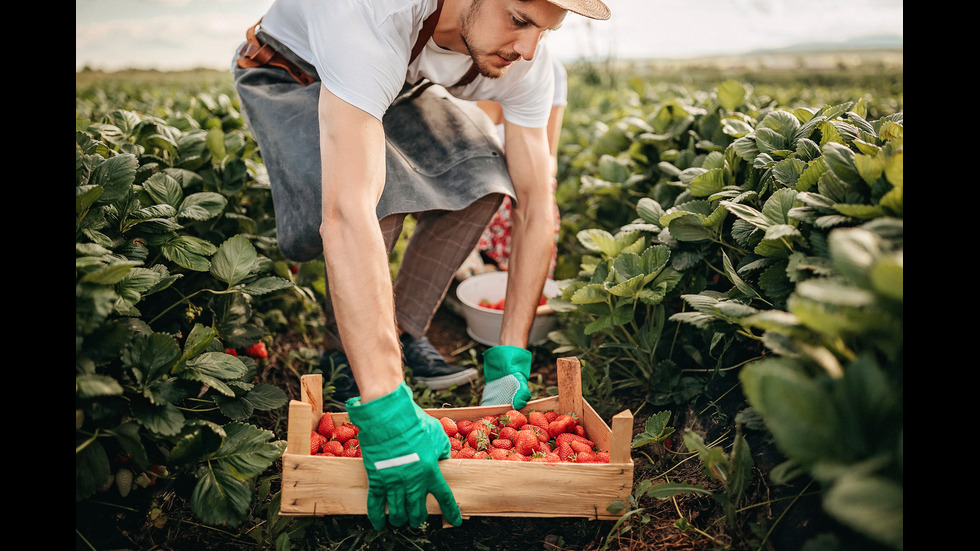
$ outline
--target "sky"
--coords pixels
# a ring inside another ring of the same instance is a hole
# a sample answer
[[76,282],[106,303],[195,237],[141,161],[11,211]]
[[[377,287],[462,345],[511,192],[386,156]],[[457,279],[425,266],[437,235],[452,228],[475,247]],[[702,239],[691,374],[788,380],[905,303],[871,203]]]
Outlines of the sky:
[[[587,58],[648,59],[675,59],[745,53],[762,49],[790,47],[802,42],[842,43],[847,40],[875,36],[897,37],[900,45],[903,35],[903,0],[605,0],[613,15],[608,21],[594,21],[569,13],[562,28],[548,36],[552,49],[563,62]],[[235,47],[243,40],[245,30],[255,23],[274,0],[76,0],[76,71],[85,68],[112,70],[130,68],[174,70],[200,68],[229,69]]]

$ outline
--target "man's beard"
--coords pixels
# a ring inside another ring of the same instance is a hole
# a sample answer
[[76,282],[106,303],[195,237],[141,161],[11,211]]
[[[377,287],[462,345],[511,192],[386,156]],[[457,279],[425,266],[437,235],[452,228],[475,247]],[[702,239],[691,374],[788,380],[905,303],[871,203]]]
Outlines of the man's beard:
[[477,70],[483,77],[494,79],[501,77],[508,67],[498,67],[490,63],[490,59],[499,56],[506,60],[513,61],[519,60],[521,56],[515,52],[506,54],[495,52],[491,53],[473,46],[468,39],[474,22],[477,18],[477,13],[482,3],[479,1],[474,1],[469,10],[460,17],[460,37],[470,54],[472,60]]
[[484,77],[494,79],[501,77],[509,66],[499,67],[489,62],[489,60],[495,57],[499,56],[510,61],[516,61],[520,59],[520,54],[513,54],[507,55],[496,53],[488,53],[471,46],[467,40],[465,35],[460,35],[469,52],[472,60],[479,73]]

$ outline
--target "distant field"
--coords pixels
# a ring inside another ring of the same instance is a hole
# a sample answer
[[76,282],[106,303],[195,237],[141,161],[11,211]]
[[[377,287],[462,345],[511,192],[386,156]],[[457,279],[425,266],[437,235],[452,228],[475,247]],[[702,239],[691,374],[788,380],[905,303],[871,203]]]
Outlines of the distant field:
[[[749,78],[767,74],[769,78],[792,76],[800,77],[820,75],[847,78],[862,74],[884,74],[901,76],[903,72],[903,51],[856,50],[852,51],[788,52],[706,57],[671,60],[612,60],[593,62],[589,64],[617,71],[626,71],[641,76],[654,76],[659,78],[684,79],[720,74],[736,78]],[[229,72],[204,69],[194,70],[167,72],[139,70],[110,72],[96,71],[86,71],[76,72],[76,88],[91,86],[107,79],[148,83],[189,83],[206,84],[232,81]],[[583,63],[568,63],[574,67]]]

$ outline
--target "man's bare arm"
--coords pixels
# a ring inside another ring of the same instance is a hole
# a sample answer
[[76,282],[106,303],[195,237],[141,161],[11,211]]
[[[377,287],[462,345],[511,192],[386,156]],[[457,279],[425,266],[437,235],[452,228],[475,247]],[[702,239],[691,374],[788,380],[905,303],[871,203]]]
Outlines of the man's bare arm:
[[322,167],[322,221],[320,229],[332,303],[341,338],[363,402],[388,394],[404,380],[399,343],[395,323],[392,285],[384,240],[376,215],[376,207],[385,183],[384,128],[378,119],[340,99],[321,86],[319,106],[320,144]]
[[547,275],[554,244],[554,210],[553,179],[546,128],[528,128],[505,122],[506,158],[516,194],[517,201],[512,210],[512,241],[508,267],[508,284],[506,305],[499,344],[526,348],[528,335]]

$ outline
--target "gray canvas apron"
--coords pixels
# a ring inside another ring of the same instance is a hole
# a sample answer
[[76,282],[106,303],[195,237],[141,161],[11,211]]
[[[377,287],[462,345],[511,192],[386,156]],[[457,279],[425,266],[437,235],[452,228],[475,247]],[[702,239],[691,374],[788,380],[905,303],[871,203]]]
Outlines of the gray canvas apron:
[[[383,117],[386,140],[386,183],[376,211],[379,220],[389,215],[441,210],[459,211],[487,194],[504,194],[513,197],[514,191],[500,147],[496,128],[475,104],[456,99],[443,87],[426,81],[405,88]],[[321,219],[321,162],[319,151],[318,102],[320,83],[304,86],[295,81],[286,71],[275,67],[234,68],[235,86],[240,98],[242,113],[258,144],[268,173],[275,207],[279,246],[285,256],[296,261],[312,260],[323,253],[319,230]],[[258,37],[313,76],[315,70],[282,45],[260,32]]]

